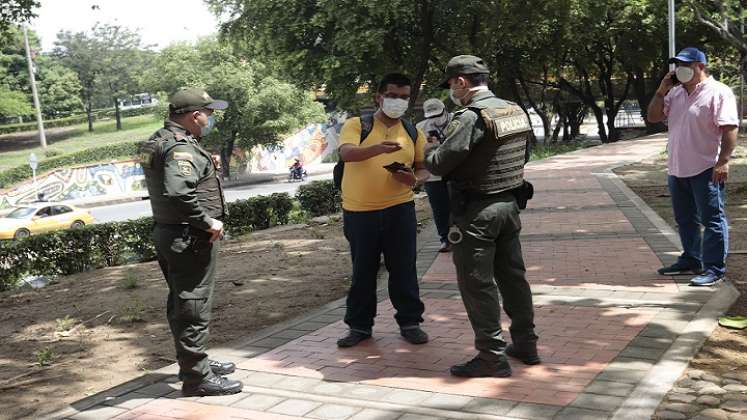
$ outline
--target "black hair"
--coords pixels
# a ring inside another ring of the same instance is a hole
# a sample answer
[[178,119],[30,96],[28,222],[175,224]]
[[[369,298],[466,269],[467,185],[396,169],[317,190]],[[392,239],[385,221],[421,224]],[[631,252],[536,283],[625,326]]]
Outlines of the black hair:
[[395,85],[399,87],[406,86],[412,87],[412,82],[410,78],[403,74],[399,73],[389,73],[383,77],[380,81],[378,85],[377,92],[381,94],[385,92],[389,84]]
[[473,86],[477,86],[488,85],[489,81],[489,74],[483,73],[476,73],[472,74],[466,74],[460,75],[469,81]]

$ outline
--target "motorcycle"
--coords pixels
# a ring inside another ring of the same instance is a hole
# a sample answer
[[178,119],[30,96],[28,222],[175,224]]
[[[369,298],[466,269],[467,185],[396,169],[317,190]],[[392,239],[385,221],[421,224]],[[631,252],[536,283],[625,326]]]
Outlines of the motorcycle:
[[297,182],[295,181],[302,182],[306,180],[307,174],[306,170],[301,167],[292,167],[291,166],[290,171],[288,178],[288,182]]

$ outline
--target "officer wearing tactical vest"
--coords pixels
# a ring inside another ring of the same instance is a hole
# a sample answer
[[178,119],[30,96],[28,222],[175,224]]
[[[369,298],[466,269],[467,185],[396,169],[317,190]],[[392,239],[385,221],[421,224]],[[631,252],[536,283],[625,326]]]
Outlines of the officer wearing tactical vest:
[[221,220],[227,213],[221,182],[211,154],[199,145],[199,140],[210,132],[215,123],[212,111],[224,109],[229,105],[224,101],[212,99],[204,90],[193,88],[182,88],[170,97],[169,116],[164,126],[139,147],[139,155],[146,179],[155,226],[152,235],[159,264],[169,287],[167,306],[167,317],[175,343],[177,358],[180,367],[179,376],[183,382],[182,391],[185,396],[204,396],[234,394],[241,391],[243,383],[222,377],[235,371],[235,364],[228,362],[220,362],[208,359],[206,348],[213,296],[215,266],[219,249],[219,242],[224,232]]
[[[430,172],[448,178],[452,205],[452,228],[449,236],[452,241],[459,288],[475,335],[475,346],[479,354],[470,361],[451,367],[451,375],[463,377],[511,376],[511,370],[506,355],[516,358],[527,364],[540,363],[536,347],[537,337],[534,331],[532,294],[526,278],[519,237],[521,226],[518,207],[514,192],[522,186],[527,141],[531,126],[522,109],[515,104],[498,98],[488,89],[489,70],[481,58],[469,55],[452,57],[447,65],[442,88],[450,88],[451,101],[465,108],[457,112],[446,130],[446,139],[439,147],[437,143],[427,145],[425,165]],[[506,311],[512,321],[510,329],[512,344],[507,346],[501,335],[499,291]]]

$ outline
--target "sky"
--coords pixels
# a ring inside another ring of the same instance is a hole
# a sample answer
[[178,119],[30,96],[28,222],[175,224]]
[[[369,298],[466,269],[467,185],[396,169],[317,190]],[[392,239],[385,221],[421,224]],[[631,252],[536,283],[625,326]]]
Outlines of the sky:
[[[62,30],[69,30],[74,32],[89,31],[95,23],[117,24],[137,31],[141,35],[144,45],[154,45],[154,49],[160,49],[176,41],[193,41],[200,37],[217,32],[217,21],[202,0],[41,0],[41,6],[36,12],[38,16],[31,23],[31,27],[41,38],[43,51],[52,51],[57,33]],[[94,4],[99,7],[93,9]]]

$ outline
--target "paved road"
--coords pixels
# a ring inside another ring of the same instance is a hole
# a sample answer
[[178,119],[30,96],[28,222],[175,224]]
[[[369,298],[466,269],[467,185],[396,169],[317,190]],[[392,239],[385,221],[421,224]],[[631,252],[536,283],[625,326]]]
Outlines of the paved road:
[[[332,174],[328,173],[308,177],[306,181],[302,183],[288,183],[284,181],[233,187],[225,191],[226,200],[230,202],[259,195],[267,195],[280,192],[286,192],[292,195],[296,192],[299,186],[314,180],[324,180],[332,178]],[[91,208],[90,211],[98,223],[120,221],[142,217],[151,216],[151,210],[149,201],[145,200],[120,204]]]

